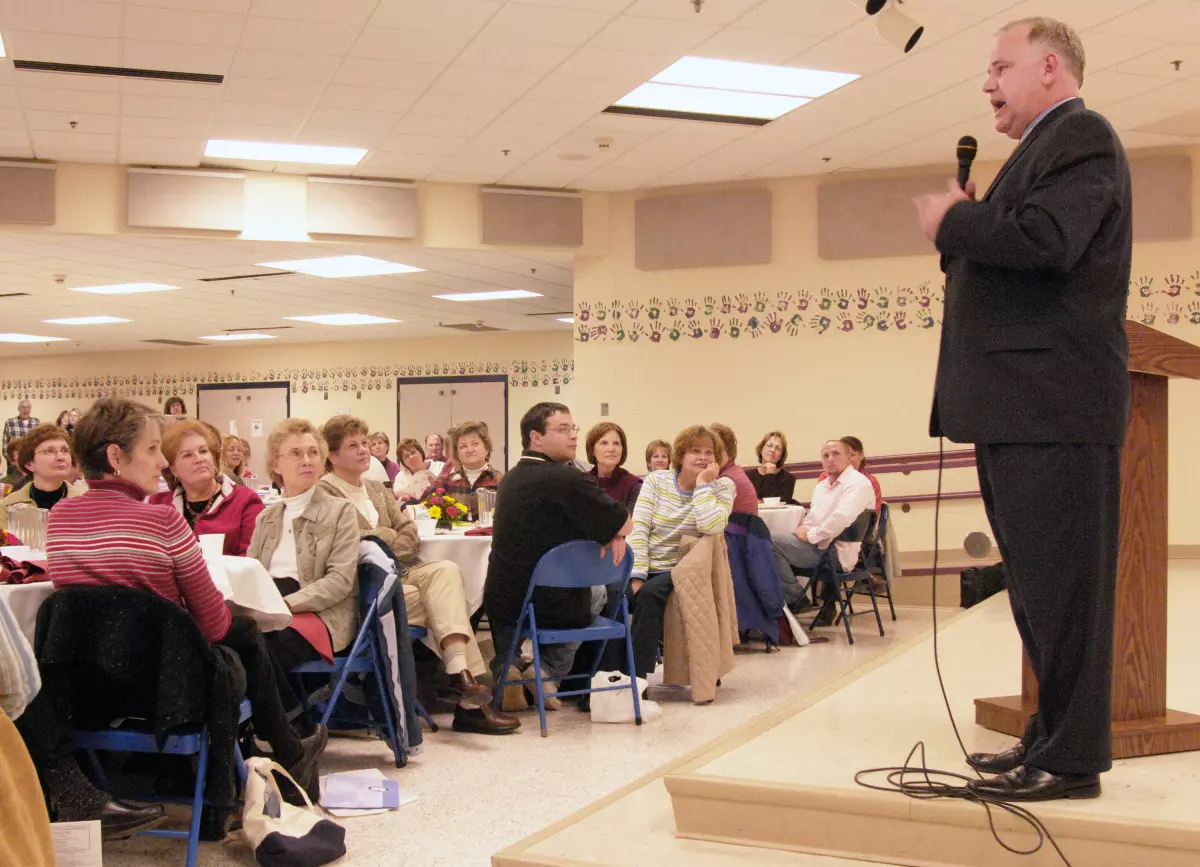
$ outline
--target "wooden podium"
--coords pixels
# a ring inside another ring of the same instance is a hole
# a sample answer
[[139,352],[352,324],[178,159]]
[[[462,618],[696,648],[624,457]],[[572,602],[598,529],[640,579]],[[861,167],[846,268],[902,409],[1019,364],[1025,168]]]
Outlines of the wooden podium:
[[[1200,347],[1132,321],[1127,321],[1131,391],[1131,411],[1123,457],[1119,555],[1115,613],[1112,711],[1114,758],[1126,758],[1200,749],[1200,716],[1166,709],[1168,516],[1167,501],[1168,379],[1175,378],[1200,379]],[[1038,686],[1028,660],[1024,656],[1021,696],[976,699],[976,724],[1020,737],[1028,717],[1036,708]]]

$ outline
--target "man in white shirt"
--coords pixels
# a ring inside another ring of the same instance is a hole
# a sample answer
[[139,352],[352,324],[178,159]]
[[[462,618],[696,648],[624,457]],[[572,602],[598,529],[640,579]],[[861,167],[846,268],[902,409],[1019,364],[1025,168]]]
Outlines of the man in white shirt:
[[772,543],[779,577],[784,589],[785,603],[791,608],[800,603],[808,583],[801,585],[793,572],[793,568],[814,569],[831,542],[836,545],[837,555],[843,569],[852,571],[858,559],[861,542],[836,542],[837,537],[852,524],[864,510],[873,508],[875,501],[874,491],[869,479],[851,466],[847,447],[841,440],[828,440],[822,447],[821,460],[826,476],[815,488],[810,507],[799,526],[792,533],[772,533]]
[[445,452],[444,437],[436,433],[429,433],[425,439],[426,461],[427,466],[434,475],[438,476],[449,462]]

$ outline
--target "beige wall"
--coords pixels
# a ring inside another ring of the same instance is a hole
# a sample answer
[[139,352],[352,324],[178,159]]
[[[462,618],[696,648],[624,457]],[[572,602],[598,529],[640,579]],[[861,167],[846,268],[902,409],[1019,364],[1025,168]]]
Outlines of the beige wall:
[[[633,266],[634,201],[645,192],[609,196],[605,208],[612,253],[580,259],[576,276],[577,319],[588,309],[588,340],[576,334],[574,408],[581,426],[597,422],[602,401],[610,405],[610,418],[625,426],[635,454],[653,437],[669,438],[687,424],[720,420],[732,425],[741,440],[741,462],[754,464],[753,447],[763,432],[776,427],[788,433],[791,460],[813,460],[823,439],[854,433],[865,441],[870,455],[937,451],[937,442],[928,436],[928,415],[939,334],[941,276],[936,255],[851,261],[821,261],[816,254],[816,177],[765,182],[773,194],[773,261],[768,265],[641,272]],[[1200,325],[1188,322],[1193,313],[1200,320],[1200,245],[1195,241],[1141,244],[1135,248],[1133,279],[1154,278],[1146,298],[1135,285],[1130,314],[1142,317],[1144,304],[1155,314],[1154,326],[1200,345]],[[1178,382],[1171,385],[1171,544],[1200,545],[1190,494],[1200,486],[1200,382]],[[946,504],[942,511],[940,548],[957,548],[968,531],[987,528],[978,500]],[[920,506],[896,518],[905,549],[930,550],[933,546],[932,507]],[[884,493],[933,492],[935,473],[884,476]],[[754,296],[765,293],[771,305],[761,313],[721,312],[721,296]],[[976,490],[973,470],[947,473],[944,490]],[[703,337],[692,339],[684,310],[686,299],[695,299]],[[776,334],[764,325],[756,338],[748,329],[750,315],[765,321],[771,312],[783,323]],[[654,343],[648,309],[659,298],[661,338]],[[803,292],[812,297],[793,333],[788,326]],[[984,187],[1000,166],[977,166],[974,175]],[[1169,274],[1183,277],[1178,296],[1167,295]],[[786,313],[774,309],[779,292],[790,300]],[[923,285],[931,298],[928,309],[916,303]],[[676,317],[665,311],[670,298],[681,307]],[[868,306],[858,309],[858,291],[867,290]],[[837,306],[841,292],[851,299],[845,312]],[[679,340],[670,339],[674,322],[682,326]],[[831,299],[828,313],[819,309],[823,294]],[[906,288],[913,293],[902,309],[898,303]],[[704,306],[708,296],[717,302],[710,316]],[[904,312],[904,329],[895,326],[897,312]],[[832,321],[820,334],[821,315]]]
[[[228,349],[221,347],[140,352],[58,355],[27,362],[5,358],[0,366],[0,411],[4,418],[15,415],[19,395],[30,394],[35,416],[52,423],[61,409],[88,407],[100,392],[123,392],[160,408],[167,395],[180,394],[194,413],[196,379],[227,382],[285,380],[293,383],[291,414],[321,422],[340,409],[348,409],[395,439],[397,414],[395,384],[397,376],[456,375],[463,373],[503,373],[509,376],[509,427],[510,459],[519,454],[519,419],[526,408],[541,400],[569,400],[574,387],[569,336],[555,333],[480,335],[455,339],[377,341]],[[132,375],[149,382],[125,382]],[[351,390],[340,389],[343,381],[351,382]],[[163,384],[154,377],[178,380]]]

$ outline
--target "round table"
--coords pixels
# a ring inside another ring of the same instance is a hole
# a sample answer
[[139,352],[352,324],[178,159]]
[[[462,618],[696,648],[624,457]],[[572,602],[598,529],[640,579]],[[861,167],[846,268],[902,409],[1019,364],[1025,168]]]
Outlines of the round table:
[[776,508],[765,508],[760,504],[759,515],[773,534],[783,534],[792,533],[800,524],[806,512],[805,507],[792,505]]
[[8,584],[0,585],[0,605],[5,605],[11,610],[18,625],[28,641],[33,645],[38,607],[54,589],[50,581],[27,584]]
[[425,562],[444,560],[454,562],[462,572],[468,610],[473,613],[479,609],[482,604],[492,540],[490,536],[467,536],[460,532],[452,532],[431,537],[421,536],[420,557]]

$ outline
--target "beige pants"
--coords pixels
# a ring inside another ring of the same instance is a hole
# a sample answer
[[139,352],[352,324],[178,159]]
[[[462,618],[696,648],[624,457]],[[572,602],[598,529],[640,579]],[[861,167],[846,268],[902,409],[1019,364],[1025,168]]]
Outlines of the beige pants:
[[50,835],[50,824],[36,772],[22,739],[7,716],[0,712],[0,865],[19,865],[23,867],[53,867],[55,860]]
[[410,624],[427,628],[430,634],[423,642],[441,658],[443,654],[442,641],[448,636],[458,634],[467,636],[466,654],[468,671],[477,676],[484,674],[487,670],[470,624],[461,571],[455,563],[448,561],[435,561],[412,568],[405,573],[403,580],[408,620]]

